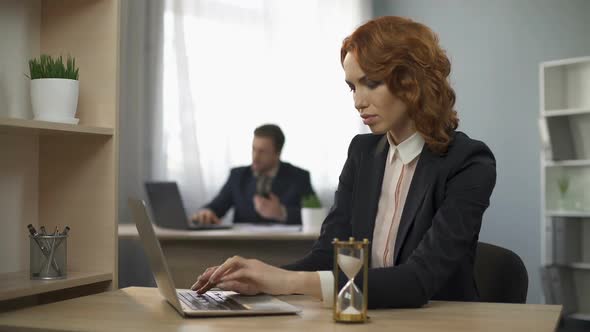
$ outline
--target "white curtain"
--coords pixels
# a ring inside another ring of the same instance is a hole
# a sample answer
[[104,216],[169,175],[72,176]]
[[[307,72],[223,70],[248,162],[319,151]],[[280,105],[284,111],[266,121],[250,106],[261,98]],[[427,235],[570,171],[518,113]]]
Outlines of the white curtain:
[[347,151],[348,144],[354,135],[365,131],[353,106],[352,97],[345,83],[339,59],[341,41],[369,16],[368,1],[356,0],[304,0],[292,1],[270,0],[164,0],[162,77],[160,109],[154,108],[153,178],[176,180],[180,185],[188,212],[192,212],[211,199],[226,181],[231,167],[250,164],[253,129],[264,123],[276,123],[283,129],[287,139],[281,159],[311,171],[313,186],[325,203],[330,204]]

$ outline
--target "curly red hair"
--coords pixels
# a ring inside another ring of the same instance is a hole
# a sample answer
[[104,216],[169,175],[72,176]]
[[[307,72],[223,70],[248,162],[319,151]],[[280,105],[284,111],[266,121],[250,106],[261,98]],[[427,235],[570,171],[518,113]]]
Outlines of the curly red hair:
[[406,104],[409,116],[414,122],[416,129],[423,137],[428,147],[437,154],[446,152],[451,140],[451,134],[458,126],[459,119],[456,112],[453,108],[456,100],[455,93],[448,80],[451,69],[451,64],[444,50],[440,47],[437,35],[427,26],[402,17],[386,16],[371,20],[357,28],[351,35],[344,39],[341,49],[341,63],[349,52],[354,56],[361,68],[371,80],[384,81],[392,93]]

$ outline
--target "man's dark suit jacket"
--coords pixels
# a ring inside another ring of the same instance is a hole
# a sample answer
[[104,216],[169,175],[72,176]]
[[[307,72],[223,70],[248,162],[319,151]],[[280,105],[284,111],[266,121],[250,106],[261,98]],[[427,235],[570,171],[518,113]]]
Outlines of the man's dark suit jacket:
[[[394,267],[369,269],[368,294],[370,308],[387,307],[419,307],[431,300],[475,301],[479,298],[474,279],[474,262],[478,237],[484,212],[489,205],[489,199],[495,185],[496,173],[494,155],[484,143],[471,139],[462,132],[454,132],[452,141],[446,154],[436,155],[425,145],[420,155],[403,210],[394,248]],[[389,146],[385,135],[357,135],[350,144],[347,160],[340,176],[334,204],[323,224],[320,236],[309,254],[299,261],[283,267],[290,270],[312,271],[331,270],[333,266],[333,247],[331,243],[334,238],[347,239],[352,236],[358,239],[366,238],[372,241],[374,226]],[[362,275],[354,279],[361,287]],[[338,281],[345,280],[342,274]]]
[[[256,178],[249,166],[232,168],[229,178],[217,196],[208,204],[203,207],[213,210],[218,217],[222,217],[232,207],[234,207],[234,223],[265,223],[272,222],[276,223],[277,221],[264,218],[255,211],[253,200],[256,190]],[[310,180],[309,172],[285,162],[281,162],[277,173],[272,183],[272,193],[278,196],[281,203],[286,207],[287,213],[287,219],[286,224],[301,224],[301,201],[303,196],[314,193]]]

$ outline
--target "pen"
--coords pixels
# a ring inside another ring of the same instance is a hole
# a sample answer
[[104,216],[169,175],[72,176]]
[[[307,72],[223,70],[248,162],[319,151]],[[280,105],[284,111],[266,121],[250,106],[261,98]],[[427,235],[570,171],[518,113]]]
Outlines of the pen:
[[[58,234],[61,236],[67,236],[68,232],[69,234],[70,227],[66,225],[66,226],[62,232],[62,233]],[[56,247],[60,247],[58,246],[63,242],[64,238],[60,238],[58,244],[57,242]]]
[[[52,251],[55,251],[61,244],[69,232],[70,231],[70,227],[66,225],[64,229],[61,233],[57,234],[57,226],[55,233],[60,236],[65,236],[56,241],[58,242],[56,244],[55,242],[56,239],[54,239],[54,244],[52,247]],[[54,260],[52,262],[57,273],[60,274],[62,274],[61,273],[57,264]],[[48,272],[48,267],[47,270]]]
[[47,273],[49,273],[49,266],[53,264],[54,269],[58,275],[61,275],[61,271],[54,257],[52,257],[57,249],[61,243],[63,239],[60,238],[58,242],[56,238],[54,238],[47,264]]
[[[40,226],[40,235],[45,236],[47,236],[48,235],[46,231],[45,226]],[[49,246],[48,240],[46,239],[40,239],[43,243],[46,248],[50,247]]]
[[39,234],[36,230],[32,225],[33,224],[28,224],[27,227],[34,240],[37,244],[41,250],[47,256],[45,246],[40,242],[38,238]]
[[33,226],[32,224],[28,224],[27,227],[32,236],[37,237],[39,234]]
[[[47,262],[46,273],[48,276],[50,268],[53,262],[54,263],[55,263],[53,258],[54,257],[55,249],[56,238],[54,236],[52,243],[50,251],[50,254]],[[57,264],[55,264],[56,272],[56,273],[60,274],[60,272],[57,266]],[[56,230],[57,232],[57,228],[56,226]]]
[[66,226],[60,235],[64,236],[67,235],[70,229],[70,227],[66,225]]

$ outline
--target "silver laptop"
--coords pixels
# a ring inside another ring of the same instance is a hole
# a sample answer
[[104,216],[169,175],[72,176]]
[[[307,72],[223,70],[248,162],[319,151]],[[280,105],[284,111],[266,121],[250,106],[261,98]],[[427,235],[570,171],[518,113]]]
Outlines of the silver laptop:
[[129,199],[128,203],[142,243],[159,290],[162,296],[183,316],[207,317],[216,316],[276,315],[283,314],[296,314],[302,310],[268,295],[243,296],[233,292],[211,290],[199,296],[195,291],[184,289],[176,289],[174,285],[164,256],[156,236],[144,201],[135,199]]

